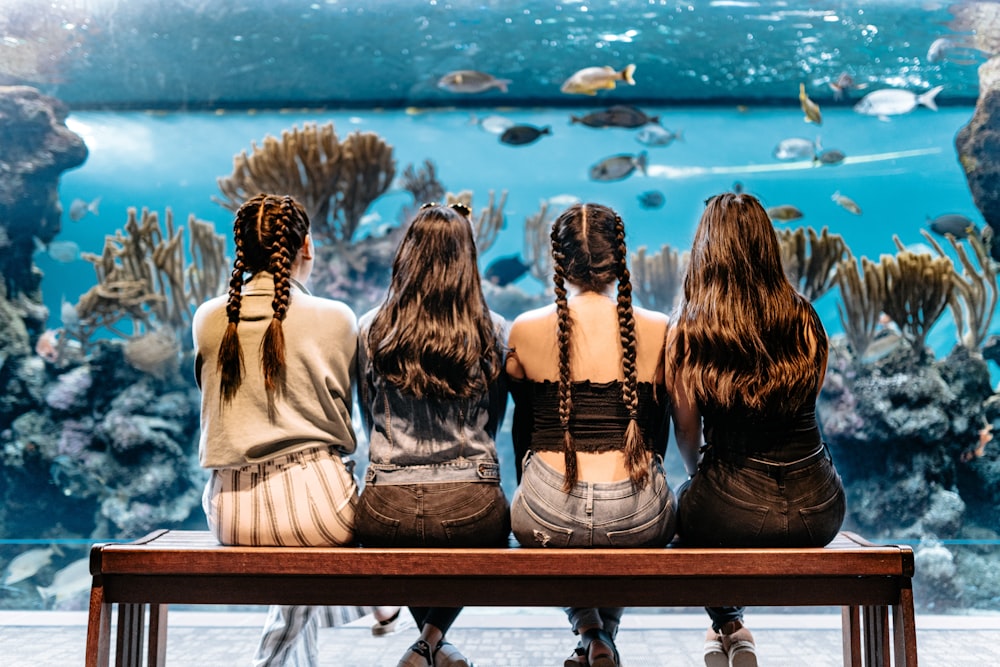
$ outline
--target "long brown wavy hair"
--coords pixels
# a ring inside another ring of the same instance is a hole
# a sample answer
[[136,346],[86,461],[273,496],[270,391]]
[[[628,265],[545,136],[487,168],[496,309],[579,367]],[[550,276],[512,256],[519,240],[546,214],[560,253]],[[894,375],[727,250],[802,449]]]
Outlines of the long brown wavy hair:
[[777,237],[767,213],[755,197],[745,194],[723,193],[708,200],[694,238],[683,290],[683,299],[674,316],[673,350],[667,350],[667,377],[675,377],[676,371],[699,407],[709,406],[719,411],[746,410],[771,417],[791,414],[816,397],[828,353],[827,335],[812,305],[795,290],[784,274]]
[[243,285],[246,275],[268,270],[274,277],[273,317],[261,344],[261,360],[265,387],[270,398],[284,386],[285,348],[282,324],[289,306],[290,296],[290,272],[293,261],[305,241],[310,225],[307,213],[301,205],[289,196],[259,194],[244,203],[237,212],[234,222],[235,262],[229,285],[227,309],[228,323],[218,352],[217,363],[221,381],[221,399],[226,403],[232,400],[242,382],[244,363],[238,332]]
[[465,207],[430,204],[421,208],[407,230],[393,262],[391,282],[384,302],[373,318],[367,340],[375,371],[404,393],[420,398],[458,399],[481,395],[499,375],[501,368],[500,344],[482,291],[473,231]]
[[648,479],[649,473],[643,437],[638,421],[638,391],[635,324],[623,220],[615,211],[603,205],[588,203],[572,205],[553,222],[551,236],[558,329],[559,369],[559,415],[564,437],[565,491],[570,490],[577,480],[577,461],[570,426],[573,407],[570,362],[570,342],[574,324],[569,312],[566,282],[571,283],[586,291],[602,292],[611,283],[617,281],[617,309],[622,355],[622,400],[631,418],[624,436],[623,449],[626,467],[633,482],[643,486]]

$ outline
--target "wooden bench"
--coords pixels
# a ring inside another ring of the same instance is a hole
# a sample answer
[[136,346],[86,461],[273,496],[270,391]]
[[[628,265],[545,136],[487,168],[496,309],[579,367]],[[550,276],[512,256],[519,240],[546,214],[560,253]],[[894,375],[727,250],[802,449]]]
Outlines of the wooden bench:
[[897,665],[918,665],[911,582],[915,563],[911,547],[874,545],[847,531],[825,548],[763,549],[704,549],[672,547],[661,549],[528,549],[520,548],[436,549],[220,547],[208,532],[163,530],[129,543],[98,544],[92,547],[90,568],[93,575],[88,628],[86,666],[107,666],[111,654],[112,605],[118,603],[116,657],[118,665],[142,665],[144,652],[149,665],[163,666],[166,652],[167,604],[235,604],[362,605],[394,603],[422,606],[720,606],[743,605],[784,606],[841,605],[844,665],[889,665],[891,652]]

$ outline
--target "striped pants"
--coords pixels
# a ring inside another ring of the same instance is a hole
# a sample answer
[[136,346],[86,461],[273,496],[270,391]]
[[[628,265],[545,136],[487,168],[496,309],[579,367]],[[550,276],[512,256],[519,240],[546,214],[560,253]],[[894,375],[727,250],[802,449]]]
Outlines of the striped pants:
[[[259,546],[340,546],[354,542],[354,519],[358,497],[357,482],[338,452],[326,445],[238,468],[212,470],[203,495],[203,506],[210,529],[221,544]],[[370,613],[373,607],[344,606],[328,607],[272,605],[269,610],[264,629],[252,663],[256,667],[310,667],[318,664],[318,627],[343,625]]]

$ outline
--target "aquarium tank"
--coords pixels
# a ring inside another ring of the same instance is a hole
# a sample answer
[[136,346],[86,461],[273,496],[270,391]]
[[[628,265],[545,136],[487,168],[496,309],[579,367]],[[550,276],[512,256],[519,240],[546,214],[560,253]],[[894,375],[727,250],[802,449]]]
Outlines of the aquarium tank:
[[[668,313],[676,304],[694,229],[707,198],[727,190],[758,196],[774,221],[789,279],[814,304],[831,336],[829,365],[819,404],[820,423],[849,493],[845,527],[873,541],[913,544],[916,554],[915,603],[923,613],[1000,608],[1000,398],[1000,345],[996,333],[1000,211],[1000,4],[935,0],[97,0],[0,0],[0,609],[84,609],[90,580],[85,558],[92,543],[136,538],[158,528],[205,528],[200,500],[207,473],[198,466],[199,397],[193,374],[191,316],[198,303],[225,291],[232,264],[233,213],[244,199],[261,191],[292,194],[308,208],[318,249],[310,290],[365,312],[383,298],[395,245],[421,203],[463,201],[471,206],[488,304],[507,318],[552,300],[548,227],[561,210],[580,201],[610,205],[624,218],[637,303]],[[509,422],[499,437],[505,485],[514,491]],[[672,444],[667,475],[676,486],[684,477]],[[360,433],[359,472],[368,452]]]

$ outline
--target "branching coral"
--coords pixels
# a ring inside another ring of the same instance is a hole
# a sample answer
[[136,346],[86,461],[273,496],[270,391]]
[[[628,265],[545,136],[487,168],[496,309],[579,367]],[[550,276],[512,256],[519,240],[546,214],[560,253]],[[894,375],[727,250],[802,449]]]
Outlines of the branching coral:
[[[191,229],[190,264],[185,257],[183,243],[183,227],[174,228],[172,211],[166,210],[166,236],[156,213],[143,209],[140,219],[135,208],[130,208],[124,229],[106,237],[102,254],[83,253],[82,257],[94,265],[98,283],[84,294],[75,306],[76,320],[67,333],[85,345],[97,329],[104,327],[125,338],[142,337],[151,327],[171,328],[179,337],[186,334],[194,308],[206,298],[223,292],[227,263],[224,258],[225,236],[214,233],[212,223],[197,221],[193,215],[188,218]],[[125,319],[131,323],[131,332],[126,331],[118,325]]]
[[[950,234],[944,235],[954,250],[962,266],[961,274],[954,268],[954,290],[949,303],[956,323],[960,343],[970,349],[979,349],[988,334],[993,315],[996,309],[998,300],[998,285],[996,265],[989,256],[989,251],[976,234],[969,234],[967,239],[977,259],[978,269],[972,263],[964,246]],[[924,236],[941,257],[947,257],[941,246],[926,230],[921,230]],[[894,236],[897,246],[901,248],[901,242]]]
[[848,256],[838,263],[835,275],[841,294],[841,301],[838,305],[839,319],[855,358],[861,360],[876,335],[885,300],[885,283],[882,265],[875,263],[862,256],[860,272],[854,256],[848,251]]
[[929,331],[937,321],[952,299],[955,284],[953,263],[946,257],[934,257],[927,253],[916,253],[903,249],[894,256],[883,254],[880,260],[883,272],[885,291],[884,311],[900,328],[907,337],[917,355],[924,356],[924,342]]
[[523,253],[525,262],[529,267],[530,274],[545,285],[551,280],[552,265],[551,252],[551,227],[555,218],[549,214],[549,202],[543,201],[538,212],[526,218],[524,226],[524,248]]
[[338,139],[332,122],[320,127],[315,124],[306,124],[301,131],[296,127],[282,132],[281,140],[271,136],[264,137],[262,147],[253,142],[250,156],[244,151],[234,157],[233,174],[217,181],[224,198],[212,199],[233,212],[249,198],[263,192],[292,196],[304,206],[311,220],[313,233],[319,238],[344,243],[350,242],[364,214],[373,201],[389,188],[395,175],[394,149],[374,133],[355,131],[342,142]]
[[435,164],[430,160],[426,159],[422,168],[417,169],[411,164],[405,168],[401,177],[401,186],[412,194],[417,205],[429,202],[441,201],[445,193],[445,189],[437,177]]
[[632,257],[632,284],[636,295],[644,306],[656,310],[667,312],[673,308],[680,293],[690,255],[688,251],[681,252],[671,249],[669,245],[664,244],[658,252],[648,256],[646,246],[641,246]]
[[507,198],[507,191],[505,190],[501,193],[499,201],[496,201],[494,190],[489,190],[489,204],[476,215],[472,202],[473,192],[465,190],[455,195],[448,193],[446,199],[446,204],[461,203],[469,207],[472,212],[472,224],[477,247],[477,252],[481,255],[488,251],[495,242],[500,230],[504,227],[504,216],[503,211]]
[[777,230],[781,251],[783,268],[789,280],[802,295],[813,302],[827,292],[835,282],[838,263],[843,259],[847,248],[842,236],[828,233],[828,229],[824,227],[818,236],[813,228],[800,228],[793,230],[787,229]]

